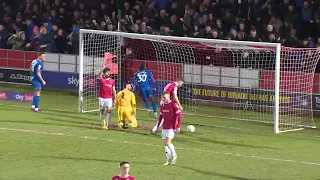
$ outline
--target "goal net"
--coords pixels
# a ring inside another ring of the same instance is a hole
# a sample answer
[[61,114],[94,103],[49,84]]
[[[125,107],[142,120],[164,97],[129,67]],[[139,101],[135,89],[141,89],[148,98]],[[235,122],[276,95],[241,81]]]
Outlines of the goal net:
[[[141,64],[151,71],[156,81],[154,96],[159,98],[164,86],[178,78],[185,79],[185,85],[178,90],[178,95],[183,105],[185,114],[197,115],[220,118],[261,122],[274,124],[274,129],[276,133],[296,130],[308,127],[314,128],[312,105],[312,91],[314,72],[320,53],[315,49],[300,49],[283,47],[275,43],[267,43],[232,41],[161,36],[89,30],[80,30],[80,61],[79,106],[81,112],[98,111],[98,91],[97,74],[105,66],[109,66],[113,71],[112,75],[116,79],[117,91],[121,90],[123,81],[133,80],[134,73],[138,71]],[[144,109],[142,101],[137,93],[139,108]]]

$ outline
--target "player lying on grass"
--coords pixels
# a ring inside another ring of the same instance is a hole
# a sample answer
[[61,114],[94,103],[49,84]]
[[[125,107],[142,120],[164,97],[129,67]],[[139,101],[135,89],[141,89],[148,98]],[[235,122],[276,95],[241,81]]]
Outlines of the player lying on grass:
[[136,114],[136,99],[134,93],[130,90],[132,90],[132,85],[130,82],[126,82],[124,85],[124,89],[117,94],[117,100],[116,107],[118,111],[119,125],[120,128],[123,128],[125,126],[125,122],[126,120],[129,122],[128,127],[132,129],[137,127]]
[[110,70],[107,66],[100,71],[99,75],[99,99],[100,113],[100,117],[102,121],[102,129],[108,129],[111,122],[111,115],[112,101],[112,97],[114,97],[114,103],[116,102],[116,98],[115,81],[111,78],[110,77]]
[[144,103],[145,106],[149,113],[151,113],[150,106],[148,100],[150,100],[151,101],[154,113],[154,117],[157,118],[158,118],[157,112],[157,108],[156,101],[155,97],[153,97],[153,89],[150,83],[150,81],[155,88],[156,84],[151,71],[146,70],[144,64],[141,64],[139,70],[134,75],[134,89],[138,89],[141,96],[142,96]]
[[130,166],[129,162],[125,161],[121,162],[120,163],[120,174],[116,176],[113,177],[112,180],[136,180],[135,178],[129,175],[130,167]]
[[40,98],[42,87],[42,85],[46,85],[46,83],[43,78],[42,76],[43,66],[43,62],[45,59],[45,54],[42,52],[41,51],[38,55],[38,59],[32,61],[30,68],[31,78],[31,82],[34,92],[33,100],[32,105],[32,110],[35,112],[41,112],[41,110],[39,108]]
[[[177,107],[182,111],[183,109],[179,100],[177,93],[178,88],[182,86],[184,83],[185,82],[181,79],[178,79],[174,82],[170,83],[165,86],[163,93],[165,93],[169,94],[169,98],[175,102]],[[177,133],[180,133],[180,128],[182,121],[182,112],[181,114],[180,112],[179,117],[180,115],[179,120],[177,127]],[[162,126],[162,121],[159,126],[158,123],[153,127],[152,132],[153,134],[157,134],[157,132],[158,128]],[[160,107],[163,103],[163,97],[162,96],[160,103]],[[159,119],[162,119],[161,115],[160,115]]]
[[177,127],[177,122],[180,121],[180,115],[181,113],[175,102],[170,99],[170,93],[164,91],[163,96],[163,102],[161,106],[160,107],[160,116],[162,116],[162,118],[159,117],[158,124],[158,128],[162,122],[163,123],[162,134],[162,138],[164,141],[166,157],[167,157],[167,162],[163,165],[166,165],[175,164],[177,159],[177,154],[175,150],[174,145],[172,144],[172,140],[173,140],[175,135],[175,131]]

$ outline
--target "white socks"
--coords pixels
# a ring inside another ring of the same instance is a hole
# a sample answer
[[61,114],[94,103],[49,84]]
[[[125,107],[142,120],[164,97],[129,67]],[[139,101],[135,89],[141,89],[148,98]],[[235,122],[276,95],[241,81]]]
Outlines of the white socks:
[[111,113],[107,113],[106,120],[107,118],[107,126],[109,126],[111,122]]
[[165,146],[165,151],[168,163],[169,162],[173,159],[173,157],[177,156],[175,149],[173,144],[172,143]]
[[167,159],[167,162],[170,162],[171,160],[171,152],[168,146],[165,146],[165,151]]
[[177,156],[174,145],[172,143],[166,146],[170,147],[169,148],[171,152],[172,157],[173,157]]

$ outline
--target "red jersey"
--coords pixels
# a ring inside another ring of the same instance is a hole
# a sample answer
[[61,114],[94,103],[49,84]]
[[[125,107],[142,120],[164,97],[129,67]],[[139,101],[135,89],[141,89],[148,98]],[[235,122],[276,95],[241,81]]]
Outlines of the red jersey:
[[[163,118],[163,121],[162,129],[168,130],[169,129],[176,129],[176,127],[177,121],[179,117],[178,114],[181,112],[174,101],[170,101],[169,103],[163,103],[160,107],[160,117]],[[158,127],[159,125],[162,120],[162,119],[159,119],[158,123]]]
[[172,100],[173,95],[174,91],[176,94],[177,92],[178,87],[177,84],[174,82],[167,84],[165,87],[163,92],[166,92],[170,94],[170,99]]
[[122,178],[119,176],[115,176],[111,179],[114,180],[137,180],[133,177],[131,176],[125,177],[127,178]]
[[111,78],[103,78],[103,77],[99,79],[99,97],[102,98],[112,98],[113,90],[113,89],[115,85],[115,83],[113,79]]

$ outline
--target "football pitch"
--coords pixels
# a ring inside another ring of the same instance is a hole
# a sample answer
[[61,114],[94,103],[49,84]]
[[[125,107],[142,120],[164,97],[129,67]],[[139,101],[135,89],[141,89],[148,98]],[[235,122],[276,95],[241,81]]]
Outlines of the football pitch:
[[[201,126],[197,125],[194,133],[177,134],[173,142],[178,152],[178,160],[176,165],[166,166],[161,165],[166,161],[163,144],[160,136],[151,135],[150,130],[156,121],[145,111],[137,111],[137,117],[140,128],[133,130],[125,130],[115,129],[106,131],[99,129],[100,122],[98,113],[79,114],[77,111],[78,107],[78,99],[76,95],[69,92],[49,90],[44,90],[41,99],[40,106],[45,111],[41,113],[33,113],[30,109],[30,104],[0,101],[0,180],[55,180],[59,179],[72,180],[98,180],[109,179],[119,173],[119,162],[124,160],[131,161],[131,170],[130,174],[140,180],[201,180],[208,179],[217,180],[221,179],[254,180],[284,180],[288,179],[305,180],[313,180],[320,179],[320,129],[311,129],[274,135],[272,125],[251,122],[191,116],[184,116],[182,129],[185,130],[188,124],[207,124]],[[21,92],[31,92],[29,86],[1,86],[0,90],[5,90]],[[111,123],[117,125],[117,118],[114,110]],[[217,114],[227,111],[211,108]],[[317,126],[320,127],[320,120],[316,119]]]

